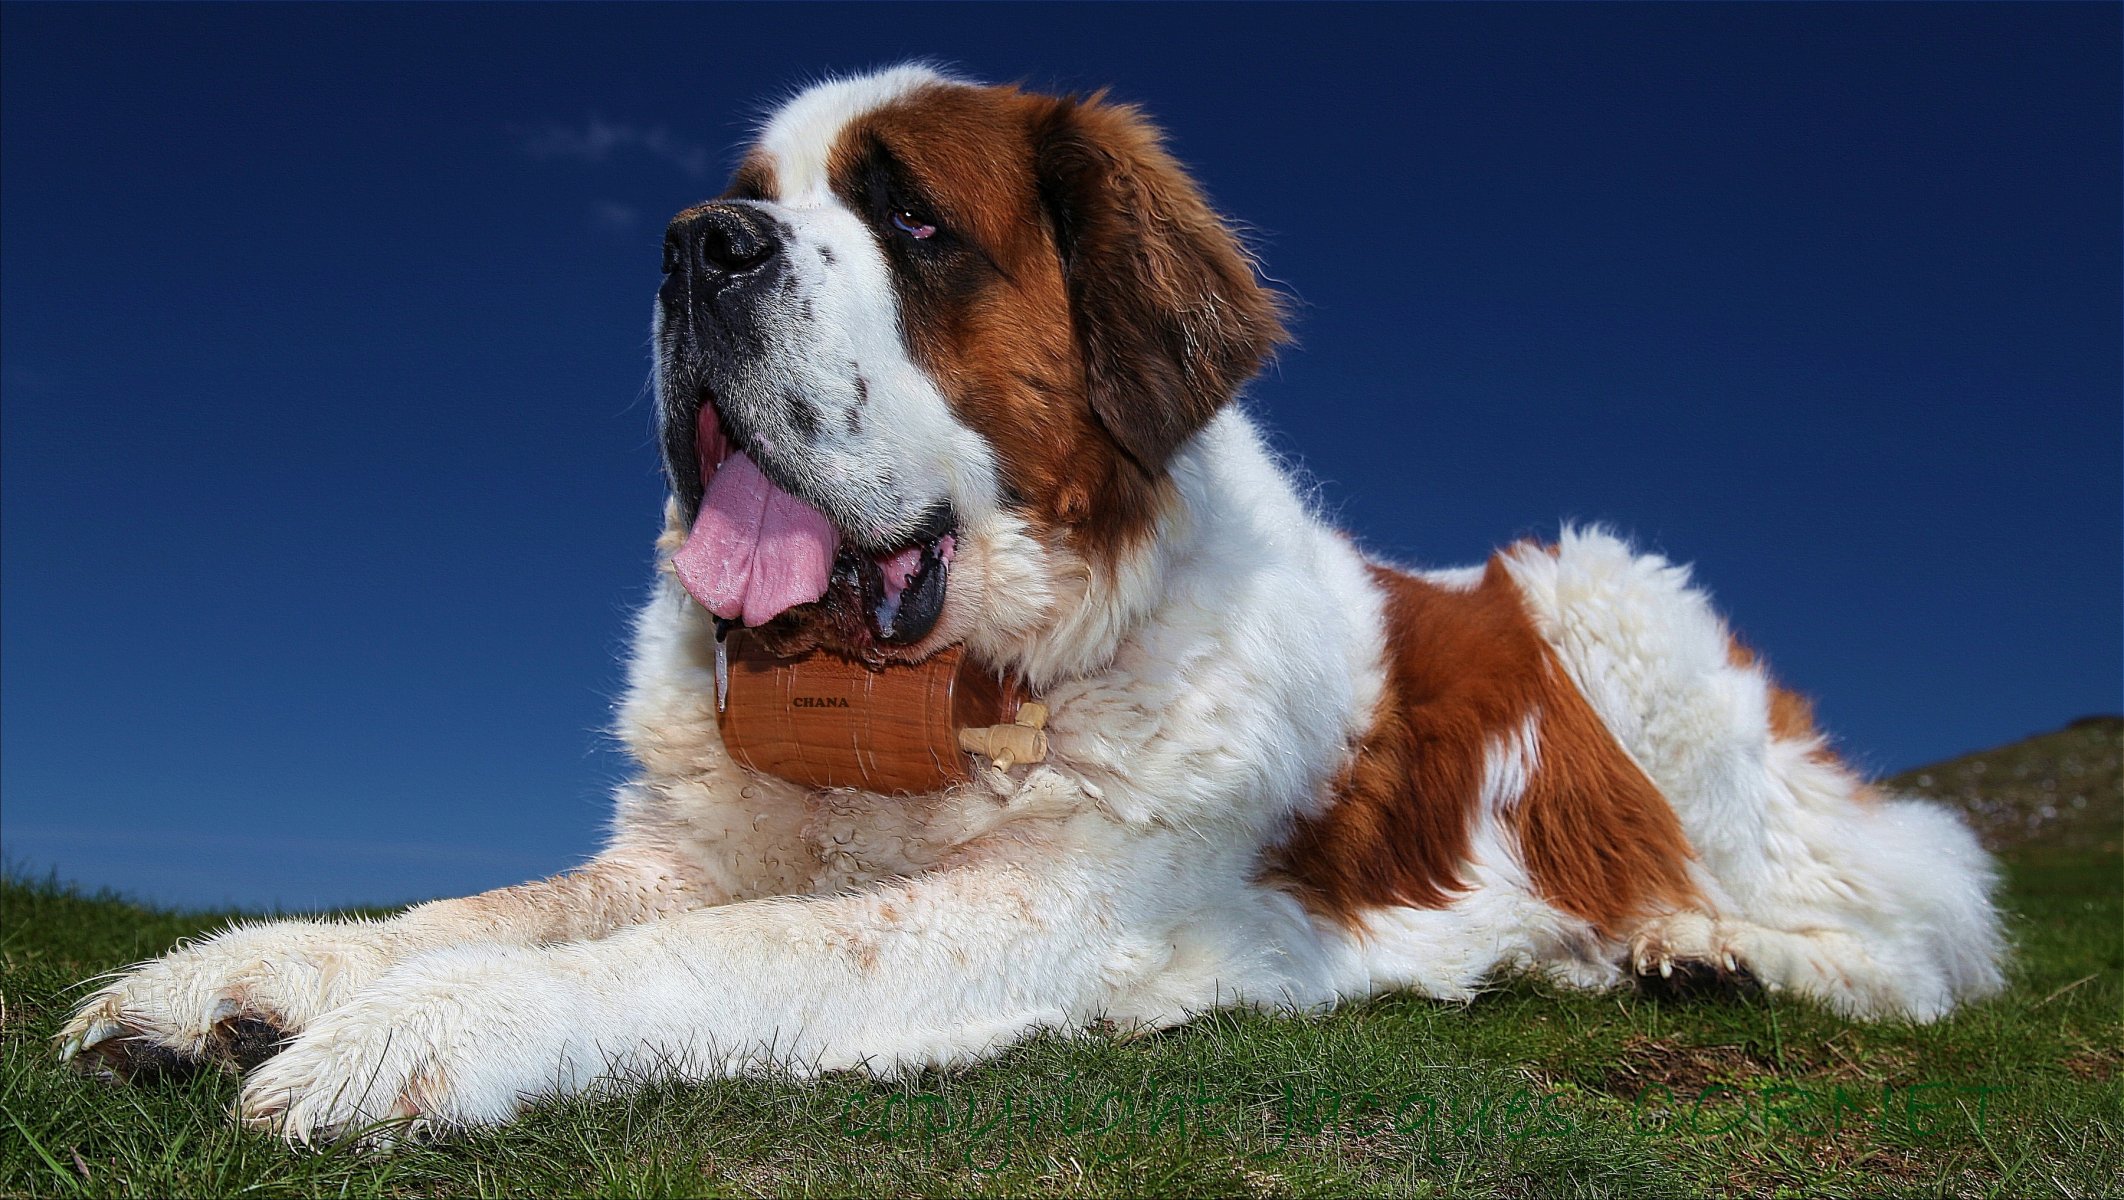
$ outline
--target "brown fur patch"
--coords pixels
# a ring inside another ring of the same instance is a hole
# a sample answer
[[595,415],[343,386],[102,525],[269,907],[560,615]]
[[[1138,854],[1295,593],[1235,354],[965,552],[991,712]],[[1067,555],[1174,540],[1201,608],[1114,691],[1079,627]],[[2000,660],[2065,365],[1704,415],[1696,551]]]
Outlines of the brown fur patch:
[[[1282,332],[1275,297],[1257,284],[1243,252],[1141,115],[1124,106],[1030,95],[1010,88],[924,87],[849,124],[836,140],[829,167],[835,190],[857,213],[870,219],[895,275],[910,351],[940,385],[963,421],[989,438],[1001,461],[1011,503],[1038,525],[1062,531],[1087,560],[1108,563],[1146,534],[1169,493],[1164,461],[1250,376]],[[918,243],[891,232],[890,208],[919,206],[940,232]]]
[[778,183],[772,158],[756,149],[748,153],[734,173],[721,199],[730,200],[772,200],[778,196]]
[[1622,748],[1544,644],[1542,666],[1539,763],[1516,812],[1521,855],[1536,889],[1545,900],[1611,934],[1624,930],[1632,918],[1683,906],[1697,896],[1687,873],[1693,852],[1668,801]]
[[1762,676],[1768,699],[1768,727],[1773,740],[1816,743],[1807,755],[1815,761],[1840,771],[1854,780],[1853,798],[1864,805],[1879,801],[1879,792],[1872,786],[1859,781],[1859,773],[1844,762],[1828,744],[1827,738],[1818,726],[1812,703],[1806,696],[1782,686],[1757,654],[1737,638],[1728,634],[1728,661],[1735,667],[1758,670]]
[[1282,872],[1315,909],[1349,923],[1372,906],[1442,907],[1460,890],[1490,749],[1513,738],[1530,716],[1536,719],[1538,750],[1526,788],[1509,810],[1520,853],[1538,893],[1549,902],[1613,934],[1635,917],[1684,905],[1695,896],[1686,871],[1693,853],[1665,799],[1605,728],[1535,629],[1501,560],[1493,559],[1477,588],[1458,592],[1376,566],[1372,575],[1385,594],[1386,686],[1376,716],[1322,814],[1300,822],[1285,851]]
[[1731,665],[1741,668],[1759,668],[1763,675],[1769,698],[1769,725],[1773,737],[1780,740],[1810,740],[1820,736],[1811,702],[1805,696],[1780,686],[1753,650],[1729,634],[1728,639],[1728,660]]

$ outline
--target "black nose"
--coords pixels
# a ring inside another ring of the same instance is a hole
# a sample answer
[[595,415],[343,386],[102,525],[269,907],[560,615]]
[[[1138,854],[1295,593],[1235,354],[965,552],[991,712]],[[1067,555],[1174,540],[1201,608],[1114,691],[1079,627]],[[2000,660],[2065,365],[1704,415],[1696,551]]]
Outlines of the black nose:
[[696,209],[675,219],[668,228],[664,252],[664,269],[667,274],[690,268],[708,275],[734,275],[751,270],[771,260],[780,248],[776,224],[770,216],[748,205],[716,204]]

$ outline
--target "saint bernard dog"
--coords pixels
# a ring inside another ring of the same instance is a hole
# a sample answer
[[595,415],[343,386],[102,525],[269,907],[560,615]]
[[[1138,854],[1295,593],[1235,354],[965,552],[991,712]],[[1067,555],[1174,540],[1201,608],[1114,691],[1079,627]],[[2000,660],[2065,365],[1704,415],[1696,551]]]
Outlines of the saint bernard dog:
[[[558,877],[371,920],[292,920],[239,926],[112,977],[60,1033],[65,1058],[120,1078],[206,1062],[246,1070],[240,1116],[296,1141],[506,1121],[537,1100],[645,1078],[965,1064],[1042,1030],[1168,1026],[1220,1005],[1316,1010],[1392,988],[1463,1000],[1510,971],[1587,989],[1685,979],[1749,981],[1860,1018],[1929,1020],[2002,985],[1992,865],[1955,816],[1872,786],[1832,755],[1804,700],[1778,686],[1679,567],[1589,529],[1508,547],[1477,567],[1418,571],[1380,562],[1326,522],[1233,399],[1284,337],[1278,296],[1140,111],[1101,96],[1056,98],[906,67],[811,86],[770,116],[724,195],[681,213],[668,228],[654,327],[658,416],[670,488],[654,590],[638,621],[618,727],[638,764],[601,855]],[[948,645],[1012,680],[1051,711],[1044,762],[975,765],[969,781],[926,796],[807,788],[737,766],[717,732],[716,645],[727,622],[786,652],[820,645],[871,664],[922,660]]]

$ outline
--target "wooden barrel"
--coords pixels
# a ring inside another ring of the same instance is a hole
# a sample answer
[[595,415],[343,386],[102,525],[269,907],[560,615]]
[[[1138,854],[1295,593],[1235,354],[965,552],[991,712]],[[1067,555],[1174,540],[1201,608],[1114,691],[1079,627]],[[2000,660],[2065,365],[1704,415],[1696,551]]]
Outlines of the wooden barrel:
[[929,794],[970,777],[971,757],[958,747],[958,729],[1006,724],[1014,720],[1021,697],[1017,689],[966,659],[962,647],[951,647],[918,664],[895,664],[876,669],[818,649],[790,659],[771,655],[741,629],[733,629],[724,642],[725,678],[720,687],[718,721],[725,746],[735,761],[749,769],[811,787],[848,787],[883,793]]

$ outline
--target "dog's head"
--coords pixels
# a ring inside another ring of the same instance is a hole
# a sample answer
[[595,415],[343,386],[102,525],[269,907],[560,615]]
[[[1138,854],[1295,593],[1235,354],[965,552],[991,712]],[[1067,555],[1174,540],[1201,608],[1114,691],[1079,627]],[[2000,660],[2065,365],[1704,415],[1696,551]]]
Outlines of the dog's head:
[[1059,98],[957,82],[919,67],[813,86],[774,113],[723,196],[680,213],[667,232],[656,328],[660,432],[674,501],[674,568],[693,596],[718,616],[752,625],[785,650],[821,642],[869,659],[917,658],[946,643],[970,639],[994,654],[1067,618],[1070,588],[1081,601],[1143,548],[1171,494],[1167,464],[1255,371],[1282,335],[1277,297],[1257,282],[1245,251],[1136,110],[1101,98]]

